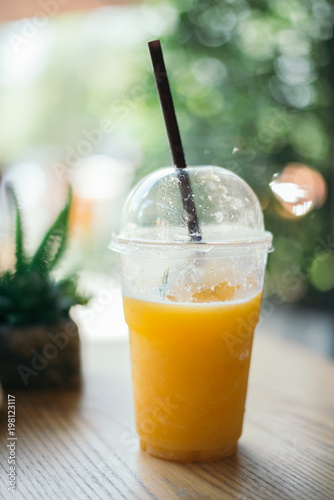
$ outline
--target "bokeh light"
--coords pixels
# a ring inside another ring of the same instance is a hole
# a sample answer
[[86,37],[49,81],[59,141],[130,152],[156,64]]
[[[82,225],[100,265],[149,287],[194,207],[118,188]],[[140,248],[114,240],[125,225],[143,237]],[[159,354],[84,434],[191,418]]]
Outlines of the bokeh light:
[[310,268],[309,273],[310,280],[313,285],[320,291],[325,292],[330,290],[334,288],[334,254],[326,251],[321,251],[314,259]]
[[69,179],[73,189],[73,199],[70,217],[70,225],[72,232],[78,239],[89,240],[94,240],[97,246],[103,241],[110,236],[112,228],[117,221],[124,195],[129,191],[133,178],[133,165],[127,161],[117,159],[104,155],[92,155],[80,161],[74,168],[69,175]]
[[298,217],[305,215],[314,207],[320,208],[325,201],[327,196],[327,188],[326,181],[320,173],[302,164],[296,163],[289,163],[280,174],[276,174],[270,184],[272,190],[277,199],[285,210],[287,214]]
[[124,192],[128,190],[132,180],[133,174],[133,166],[128,162],[118,160],[102,155],[92,155],[83,160],[75,166],[70,176],[70,181],[75,195],[80,198],[93,199],[114,199],[122,196]]
[[15,164],[8,168],[5,173],[3,178],[4,184],[8,183],[12,184],[16,192],[22,208],[27,208],[32,207],[38,204],[45,193],[47,186],[47,181],[45,172],[40,165],[34,162],[23,162],[21,163]]

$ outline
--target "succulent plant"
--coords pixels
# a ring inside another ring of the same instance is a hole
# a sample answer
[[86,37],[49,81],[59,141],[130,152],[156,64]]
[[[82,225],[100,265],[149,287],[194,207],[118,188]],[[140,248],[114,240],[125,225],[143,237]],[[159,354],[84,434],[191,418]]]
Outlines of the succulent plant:
[[14,271],[7,270],[0,275],[0,325],[24,326],[38,324],[48,324],[60,321],[69,317],[69,311],[72,306],[79,304],[83,305],[88,302],[88,298],[77,292],[77,277],[74,275],[61,280],[56,280],[52,277],[51,273],[63,255],[67,244],[69,214],[72,196],[71,190],[69,190],[67,201],[56,220],[46,233],[40,245],[34,255],[29,258],[24,249],[24,237],[21,212],[15,192],[10,185],[7,190],[14,202],[16,215],[16,230],[15,243],[16,263]]

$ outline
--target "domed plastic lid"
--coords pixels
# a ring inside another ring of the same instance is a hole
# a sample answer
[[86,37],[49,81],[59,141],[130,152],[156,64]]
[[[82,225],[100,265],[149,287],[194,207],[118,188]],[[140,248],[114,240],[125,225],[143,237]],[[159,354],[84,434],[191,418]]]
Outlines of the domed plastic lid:
[[[258,199],[250,187],[237,175],[223,168],[215,166],[189,166],[186,170],[189,178],[202,238],[199,246],[204,244],[230,246],[259,244],[267,246],[267,252],[271,249],[272,235],[264,230],[263,214]],[[117,251],[128,253],[135,247],[142,246],[170,246],[189,244],[197,245],[191,241],[188,231],[188,221],[181,195],[179,170],[173,167],[169,167],[155,171],[140,181],[127,198],[122,217],[120,234],[113,239],[111,248]]]

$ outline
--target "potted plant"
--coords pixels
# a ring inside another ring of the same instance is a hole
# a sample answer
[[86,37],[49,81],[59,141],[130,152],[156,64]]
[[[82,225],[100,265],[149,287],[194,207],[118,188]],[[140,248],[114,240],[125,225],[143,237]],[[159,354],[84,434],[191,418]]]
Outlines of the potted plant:
[[80,349],[78,328],[69,315],[70,308],[77,304],[87,304],[88,298],[78,293],[76,276],[72,276],[61,280],[55,280],[51,273],[63,255],[67,244],[68,224],[72,196],[70,189],[66,204],[53,224],[46,233],[34,256],[30,257],[25,253],[22,219],[17,198],[12,187],[8,187],[8,192],[14,203],[16,215],[16,228],[15,243],[16,263],[14,271],[8,270],[0,274],[0,381],[4,387],[44,387],[79,384],[80,380]]

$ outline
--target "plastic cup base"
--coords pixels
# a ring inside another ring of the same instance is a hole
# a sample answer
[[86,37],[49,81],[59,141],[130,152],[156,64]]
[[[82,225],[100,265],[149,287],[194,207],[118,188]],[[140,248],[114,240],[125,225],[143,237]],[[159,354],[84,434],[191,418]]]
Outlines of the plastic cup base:
[[237,449],[237,442],[223,448],[208,450],[175,450],[156,446],[146,442],[141,439],[140,442],[140,446],[141,450],[145,451],[152,456],[168,461],[185,463],[198,462],[206,462],[217,461],[227,457],[235,453]]

